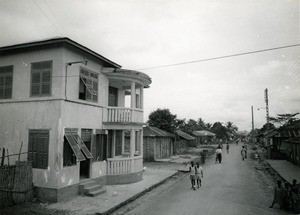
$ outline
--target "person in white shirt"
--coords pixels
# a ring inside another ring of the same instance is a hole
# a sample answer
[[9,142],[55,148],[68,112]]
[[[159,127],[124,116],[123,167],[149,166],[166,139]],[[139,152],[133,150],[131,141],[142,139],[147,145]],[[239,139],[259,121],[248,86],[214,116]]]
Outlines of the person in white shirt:
[[219,145],[216,151],[216,163],[218,161],[220,164],[222,161],[222,149],[220,145]]
[[200,188],[202,180],[200,179],[203,178],[203,171],[202,167],[201,167],[199,162],[197,162],[195,168],[196,171],[195,172],[196,179],[198,188]]
[[191,161],[191,166],[189,167],[190,177],[191,182],[192,186],[191,189],[195,190],[195,182],[196,174],[195,176],[196,172],[195,166],[193,161]]

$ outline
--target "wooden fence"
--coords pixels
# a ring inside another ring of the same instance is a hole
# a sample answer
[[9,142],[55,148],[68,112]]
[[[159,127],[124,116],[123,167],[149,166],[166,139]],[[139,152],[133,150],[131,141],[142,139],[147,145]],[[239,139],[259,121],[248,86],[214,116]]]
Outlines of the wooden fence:
[[24,161],[17,161],[15,165],[8,165],[0,166],[0,208],[3,208],[9,206],[26,202],[31,201],[33,197],[33,189],[32,191],[33,185],[32,166],[30,162]]

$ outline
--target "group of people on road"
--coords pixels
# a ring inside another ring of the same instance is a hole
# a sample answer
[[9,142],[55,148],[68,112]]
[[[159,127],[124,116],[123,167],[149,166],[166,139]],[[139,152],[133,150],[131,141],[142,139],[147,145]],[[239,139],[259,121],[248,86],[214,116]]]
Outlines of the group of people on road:
[[282,185],[282,181],[278,180],[277,185],[274,190],[274,194],[272,203],[270,207],[271,208],[275,207],[279,209],[291,210],[296,213],[300,213],[300,208],[299,203],[300,205],[300,199],[299,194],[300,196],[299,189],[299,185],[297,185],[297,181],[298,180],[294,179],[291,186],[290,187],[288,183],[287,182]]
[[193,161],[191,161],[191,166],[189,168],[191,184],[192,185],[191,189],[196,190],[196,185],[197,183],[197,188],[199,189],[201,185],[202,180],[201,180],[203,177],[203,171],[202,167],[198,161],[195,166]]

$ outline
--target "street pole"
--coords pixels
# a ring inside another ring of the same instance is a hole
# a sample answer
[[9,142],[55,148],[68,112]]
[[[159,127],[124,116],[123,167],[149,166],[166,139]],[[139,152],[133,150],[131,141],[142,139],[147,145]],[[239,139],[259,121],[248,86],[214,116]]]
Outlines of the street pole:
[[267,156],[269,160],[271,157],[271,151],[269,137],[269,133],[270,129],[269,124],[269,113],[268,98],[268,90],[266,87],[265,91],[265,95],[266,109],[266,113],[267,129],[267,134],[266,136],[267,140],[266,138],[267,144]]
[[254,131],[254,119],[253,110],[253,106],[251,106],[252,120],[252,131]]

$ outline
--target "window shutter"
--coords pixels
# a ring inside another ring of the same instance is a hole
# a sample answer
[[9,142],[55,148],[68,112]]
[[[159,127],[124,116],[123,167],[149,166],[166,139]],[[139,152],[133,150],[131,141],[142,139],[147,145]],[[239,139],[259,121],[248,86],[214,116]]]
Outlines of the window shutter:
[[5,79],[4,94],[4,98],[11,98],[12,96],[12,73],[11,75],[7,75]]
[[2,88],[3,87],[4,89],[4,82],[5,76],[0,76],[0,88]]
[[48,166],[48,162],[49,142],[49,131],[43,130],[32,130],[30,131],[29,132],[28,153],[28,161],[32,161],[32,167],[35,168],[46,169]]
[[44,71],[42,74],[42,95],[48,95],[50,94],[50,90],[51,76],[51,72],[49,71]]
[[32,80],[31,91],[31,95],[36,96],[34,95],[39,95],[40,93],[40,78],[41,80],[40,73],[38,72],[32,72]]

